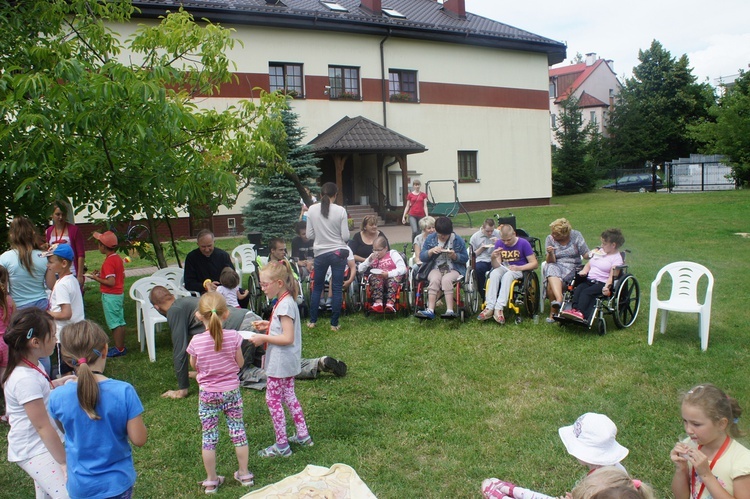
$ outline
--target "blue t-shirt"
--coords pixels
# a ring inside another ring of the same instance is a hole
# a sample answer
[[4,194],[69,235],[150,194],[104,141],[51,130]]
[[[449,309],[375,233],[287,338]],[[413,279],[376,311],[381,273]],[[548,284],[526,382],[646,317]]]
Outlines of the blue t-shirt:
[[22,308],[25,306],[47,298],[45,287],[45,276],[47,269],[47,259],[42,256],[42,250],[32,250],[32,265],[33,273],[31,273],[21,264],[17,250],[8,250],[0,256],[0,264],[8,270],[10,286],[10,294],[18,308]]
[[133,386],[125,382],[110,379],[99,382],[100,395],[96,410],[101,419],[91,420],[77,401],[77,382],[70,382],[52,391],[49,400],[49,411],[51,416],[62,424],[65,431],[65,445],[68,475],[67,489],[71,498],[103,499],[121,494],[134,485],[136,477],[127,431],[127,422],[143,413],[143,407]]
[[525,239],[518,237],[516,243],[512,246],[507,246],[499,239],[495,244],[495,249],[502,249],[502,265],[505,266],[509,265],[520,266],[525,265],[529,263],[528,257],[535,254],[529,242]]

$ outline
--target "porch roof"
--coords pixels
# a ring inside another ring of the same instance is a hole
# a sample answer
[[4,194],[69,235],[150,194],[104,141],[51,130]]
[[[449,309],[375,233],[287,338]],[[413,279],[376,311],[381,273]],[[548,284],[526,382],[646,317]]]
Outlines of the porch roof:
[[346,116],[309,142],[315,153],[319,155],[332,154],[349,154],[353,153],[368,154],[398,154],[402,155],[426,152],[427,148],[423,145],[392,130],[361,116],[353,118]]

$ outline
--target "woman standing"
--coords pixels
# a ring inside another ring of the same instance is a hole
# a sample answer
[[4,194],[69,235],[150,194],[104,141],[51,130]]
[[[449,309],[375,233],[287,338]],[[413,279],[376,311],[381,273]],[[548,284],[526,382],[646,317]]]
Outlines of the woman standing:
[[72,224],[67,221],[68,213],[68,208],[67,203],[58,200],[52,203],[52,224],[46,229],[46,240],[48,244],[58,244],[62,243],[69,244],[73,250],[74,256],[73,265],[71,269],[71,273],[78,281],[82,289],[85,281],[84,272],[85,251],[83,234],[76,225]]
[[[8,238],[11,249],[0,255],[0,264],[6,268],[9,274],[10,294],[18,309],[35,307],[45,311],[48,307],[48,299],[45,287],[45,278],[47,271],[47,259],[42,256],[43,251],[36,246],[38,233],[30,220],[24,217],[15,217],[10,225]],[[52,370],[48,356],[39,358],[48,373]]]
[[546,256],[543,277],[546,283],[546,294],[550,301],[550,314],[546,322],[554,322],[552,317],[559,312],[560,306],[563,299],[563,282],[569,282],[574,276],[576,268],[581,262],[581,258],[588,258],[589,249],[583,237],[579,231],[573,230],[568,220],[563,217],[550,223],[550,233],[545,240]]
[[[338,323],[343,299],[342,289],[349,250],[346,242],[349,238],[348,217],[345,209],[334,203],[338,190],[336,184],[329,182],[321,187],[321,202],[309,207],[306,234],[307,238],[314,240],[313,250],[314,258],[314,279],[311,303],[318,304],[324,287],[326,272],[331,268],[332,304],[331,331],[337,331],[340,327]],[[310,310],[310,320],[307,324],[308,328],[315,328],[318,314],[318,307],[312,306]]]
[[412,235],[411,242],[420,232],[418,224],[420,219],[428,215],[427,194],[423,192],[420,192],[421,184],[420,180],[414,180],[412,184],[413,190],[407,195],[405,208],[402,219],[403,225],[410,224]]
[[385,237],[383,233],[378,229],[377,221],[377,217],[373,215],[368,215],[363,218],[360,231],[354,235],[348,244],[353,254],[355,262],[359,264],[363,262],[372,254],[374,241],[379,237]]

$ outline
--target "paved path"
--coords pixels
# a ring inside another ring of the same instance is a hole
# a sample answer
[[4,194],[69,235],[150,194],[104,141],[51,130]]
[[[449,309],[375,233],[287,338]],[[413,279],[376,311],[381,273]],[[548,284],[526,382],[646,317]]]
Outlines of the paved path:
[[[411,230],[409,225],[387,225],[385,226],[380,226],[380,229],[386,236],[391,243],[397,245],[396,249],[400,250],[402,245],[411,239]],[[142,276],[147,276],[153,274],[157,269],[157,267],[151,267],[135,268],[129,269],[126,263],[125,272],[125,277]],[[462,227],[456,227],[456,232],[462,236],[470,236],[479,229],[476,228]]]

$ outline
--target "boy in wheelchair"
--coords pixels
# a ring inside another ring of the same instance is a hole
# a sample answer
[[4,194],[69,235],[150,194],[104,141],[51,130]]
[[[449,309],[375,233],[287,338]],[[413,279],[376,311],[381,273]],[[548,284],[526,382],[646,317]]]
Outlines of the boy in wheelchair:
[[489,284],[487,289],[485,309],[479,314],[478,320],[483,321],[493,317],[495,321],[502,325],[505,324],[504,309],[508,303],[511,288],[514,280],[523,278],[523,271],[528,270],[532,271],[538,267],[538,261],[530,242],[523,238],[519,238],[511,225],[502,225],[500,229],[500,238],[495,244],[495,248],[492,253],[491,262],[493,268],[489,276]]
[[[378,236],[373,243],[373,253],[357,266],[360,273],[365,274],[364,278],[369,286],[373,302],[370,310],[377,313],[396,313],[396,303],[401,284],[407,272],[405,261],[399,252],[395,250],[390,250],[387,239],[383,236]],[[384,293],[386,297],[386,304],[383,303]]]
[[601,235],[601,246],[590,252],[590,260],[579,273],[573,293],[572,305],[570,309],[562,311],[561,315],[567,318],[585,322],[589,321],[596,305],[596,300],[600,295],[607,297],[611,296],[614,277],[613,269],[624,264],[620,250],[625,241],[620,229],[614,228],[603,231]]

